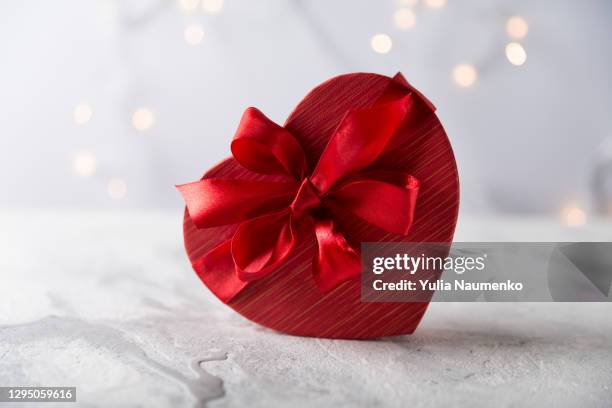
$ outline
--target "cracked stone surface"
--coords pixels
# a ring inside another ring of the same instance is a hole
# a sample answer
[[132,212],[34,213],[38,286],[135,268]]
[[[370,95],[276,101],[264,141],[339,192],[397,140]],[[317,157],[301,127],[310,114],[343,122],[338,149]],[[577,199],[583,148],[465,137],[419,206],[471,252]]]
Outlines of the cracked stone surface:
[[[225,307],[205,289],[192,271],[182,250],[181,214],[137,213],[0,212],[0,386],[77,386],[77,401],[64,406],[103,407],[113,406],[180,407],[290,406],[351,407],[359,406],[420,407],[455,406],[463,407],[508,406],[612,407],[612,308],[610,303],[433,303],[415,335],[369,341],[348,341],[302,338],[282,335],[252,324]],[[612,225],[600,221],[577,230],[561,227],[552,219],[462,219],[456,240],[612,240]]]

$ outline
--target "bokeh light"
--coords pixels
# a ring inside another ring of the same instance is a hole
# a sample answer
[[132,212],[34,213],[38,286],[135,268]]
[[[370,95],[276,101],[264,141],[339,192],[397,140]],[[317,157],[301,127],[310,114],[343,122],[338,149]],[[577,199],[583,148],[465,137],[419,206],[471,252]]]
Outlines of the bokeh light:
[[374,51],[381,54],[386,54],[391,50],[392,46],[392,41],[390,37],[386,34],[377,34],[372,37],[370,43],[371,46]]
[[507,35],[514,39],[521,39],[525,38],[528,32],[528,25],[524,18],[517,16],[513,16],[508,19],[506,23],[506,29]]
[[471,87],[476,82],[477,76],[477,72],[474,66],[469,64],[461,64],[454,67],[452,74],[453,79],[456,84],[462,87]]
[[402,30],[406,30],[410,29],[415,26],[416,20],[416,16],[413,10],[406,8],[399,8],[394,14],[394,20],[396,27]]
[[73,170],[76,175],[80,177],[89,177],[94,175],[96,171],[96,157],[91,152],[87,151],[80,151],[75,154],[73,161]]
[[513,42],[508,44],[505,49],[506,56],[509,62],[515,66],[519,66],[523,65],[526,61],[527,57],[526,53],[523,47],[518,43]]
[[446,0],[425,0],[425,5],[430,8],[434,9],[438,9],[443,8],[446,4]]
[[581,207],[576,204],[569,204],[562,209],[560,213],[561,220],[564,225],[571,227],[579,227],[585,225],[586,221],[586,213]]
[[133,112],[132,117],[132,125],[136,130],[145,131],[149,129],[153,126],[154,122],[154,116],[151,110],[144,108],[140,108]]

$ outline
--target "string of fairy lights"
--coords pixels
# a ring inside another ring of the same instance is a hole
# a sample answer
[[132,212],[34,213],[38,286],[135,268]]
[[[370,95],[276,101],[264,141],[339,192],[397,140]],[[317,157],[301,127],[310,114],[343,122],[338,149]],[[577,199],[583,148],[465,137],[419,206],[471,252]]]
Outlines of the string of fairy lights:
[[[509,63],[515,66],[523,66],[528,58],[524,47],[519,41],[523,40],[527,36],[529,29],[527,21],[521,16],[512,16],[506,20],[505,31],[510,41],[505,45],[505,55]],[[417,16],[414,9],[418,4],[418,0],[400,0],[396,9],[393,15],[393,20],[394,24],[397,29],[406,31],[414,28],[417,21]],[[478,76],[478,69],[474,64],[468,63],[460,63],[453,67],[451,73],[451,77],[454,83],[460,87],[465,88],[471,87],[476,83]],[[370,38],[370,45],[373,51],[380,54],[385,54],[390,52],[393,47],[393,42],[391,36],[385,33],[377,33]],[[434,10],[440,10],[446,6],[446,0],[423,0],[424,7]]]
[[[505,32],[508,41],[505,46],[504,51],[506,59],[511,65],[519,67],[525,64],[527,60],[527,53],[521,42],[526,38],[529,32],[529,25],[524,17],[516,15],[508,18],[505,22]],[[405,31],[413,29],[417,23],[417,16],[415,9],[419,4],[419,0],[397,0],[398,6],[393,15],[393,21],[396,28]],[[450,75],[453,82],[460,88],[469,88],[474,86],[478,78],[478,69],[476,65],[471,63],[459,63],[452,68]],[[562,223],[571,227],[580,227],[586,223],[586,211],[576,202],[570,202],[560,209],[559,215]],[[387,54],[393,49],[393,42],[391,36],[386,33],[377,33],[370,38],[370,46],[374,52],[381,54]],[[425,7],[432,10],[440,10],[446,6],[447,0],[423,0],[422,2]]]
[[[97,159],[94,153],[88,150],[79,150],[74,154],[72,162],[72,168],[75,175],[82,178],[90,178],[96,176],[98,166]],[[222,10],[224,4],[224,0],[178,0],[178,4],[181,9],[185,11],[196,11],[199,7],[204,13],[212,15],[217,14]],[[146,132],[154,126],[155,122],[155,117],[153,111],[147,107],[139,107],[131,112],[131,124],[132,128],[139,132]],[[106,187],[108,196],[114,200],[122,200],[127,196],[128,188],[126,181],[122,178],[114,177],[106,180]],[[73,111],[73,120],[76,125],[83,126],[92,120],[94,113],[92,105],[88,103],[81,103],[76,105]],[[190,45],[198,45],[203,41],[205,34],[204,28],[198,24],[191,24],[184,28],[183,36],[186,43]]]
[[[525,48],[521,42],[526,38],[529,32],[529,25],[524,17],[517,15],[507,18],[504,29],[507,39],[504,51],[507,62],[518,68],[526,63],[527,55]],[[447,4],[447,0],[397,0],[397,6],[392,16],[393,23],[396,28],[403,31],[413,30],[417,23],[417,16],[416,9],[421,6],[434,11],[443,9]],[[478,79],[478,68],[474,63],[462,62],[454,66],[450,73],[450,78],[455,85],[461,88],[469,88],[474,86]],[[73,160],[73,171],[77,176],[85,178],[92,177],[96,174],[97,166],[96,156],[90,151],[82,150],[75,154]],[[224,0],[177,0],[178,5],[184,12],[195,12],[199,10],[206,14],[213,15],[220,13],[224,6]],[[147,107],[140,107],[131,112],[131,125],[136,131],[147,132],[155,125],[155,117],[153,111]],[[586,221],[586,213],[577,203],[570,203],[560,210],[560,218],[565,225],[575,227],[584,225]],[[374,52],[380,54],[388,54],[393,48],[393,39],[388,33],[375,33],[370,39],[369,45]],[[183,37],[185,43],[191,46],[197,46],[205,40],[205,29],[201,24],[191,23],[184,28]],[[126,197],[128,190],[127,183],[122,178],[109,178],[106,182],[108,196],[115,200],[121,200]],[[80,126],[87,124],[92,118],[94,114],[93,107],[87,103],[81,103],[74,108],[73,115],[74,123]]]

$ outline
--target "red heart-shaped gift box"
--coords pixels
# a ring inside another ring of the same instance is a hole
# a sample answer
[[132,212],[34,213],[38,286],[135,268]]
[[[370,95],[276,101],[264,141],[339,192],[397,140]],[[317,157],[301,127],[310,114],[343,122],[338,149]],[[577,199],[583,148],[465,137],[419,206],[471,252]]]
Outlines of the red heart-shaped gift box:
[[[355,73],[335,77],[314,88],[297,106],[283,126],[299,143],[305,157],[305,169],[315,168],[330,139],[349,112],[370,107],[392,94],[410,99],[407,113],[398,124],[382,151],[368,168],[384,168],[411,175],[418,181],[418,196],[410,212],[410,227],[405,235],[376,227],[350,211],[334,210],[334,224],[352,248],[359,248],[360,242],[451,242],[457,221],[459,201],[459,185],[457,169],[451,146],[432,104],[398,74],[394,78],[368,73]],[[187,253],[196,272],[206,286],[226,304],[248,319],[274,330],[295,335],[332,338],[362,339],[413,333],[428,307],[428,302],[398,303],[361,303],[360,279],[354,276],[333,285],[331,290],[321,290],[313,260],[318,253],[317,238],[312,232],[312,227],[297,227],[291,232],[296,240],[285,259],[265,274],[252,279],[233,264],[249,254],[250,248],[232,250],[230,242],[241,224],[196,227],[190,206],[184,216],[184,240]],[[278,181],[277,177],[258,174],[246,169],[235,158],[228,158],[204,174],[203,179],[213,180]],[[342,264],[335,263],[330,271],[342,275]],[[251,241],[266,241],[267,237],[250,236]],[[217,207],[217,211],[234,211]],[[196,197],[201,202],[207,198]]]

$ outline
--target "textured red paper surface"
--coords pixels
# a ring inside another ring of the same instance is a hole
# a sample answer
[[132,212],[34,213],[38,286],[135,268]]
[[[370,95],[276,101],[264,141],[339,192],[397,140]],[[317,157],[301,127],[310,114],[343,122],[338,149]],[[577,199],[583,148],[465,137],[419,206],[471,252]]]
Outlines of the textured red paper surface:
[[[296,247],[290,260],[276,271],[264,278],[251,283],[227,304],[246,318],[265,326],[283,332],[297,335],[336,338],[370,338],[413,333],[429,303],[361,303],[360,298],[360,280],[356,279],[345,283],[325,295],[315,285],[311,270],[312,259],[316,250],[314,237],[308,233],[302,233],[303,238]],[[455,160],[449,141],[437,117],[424,102],[417,107],[420,111],[403,124],[376,163],[380,167],[404,171],[417,177],[421,183],[413,226],[407,236],[390,234],[369,225],[349,213],[337,216],[336,221],[351,243],[358,248],[360,242],[395,241],[418,242],[451,242],[456,224],[459,201],[459,186]],[[284,125],[302,144],[311,167],[315,164],[334,130],[347,110],[371,105],[383,92],[391,80],[387,77],[373,74],[348,74],[328,80],[311,91],[297,106]],[[237,226],[226,226],[197,230],[185,211],[184,226],[185,247],[192,263],[223,241],[231,237]],[[206,173],[204,177],[218,177],[257,180],[262,178],[244,169],[233,158],[229,158]],[[209,288],[214,294],[218,288],[209,280]]]

